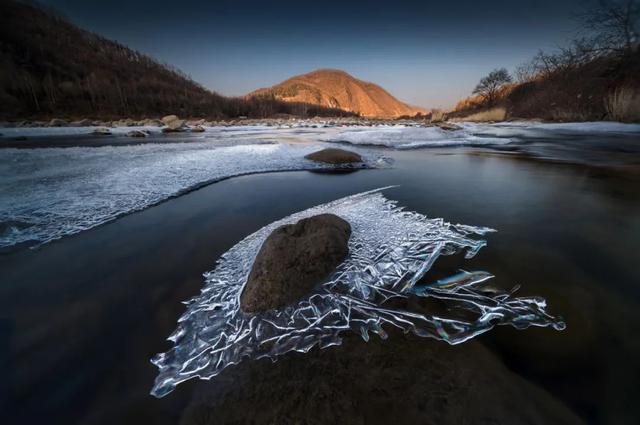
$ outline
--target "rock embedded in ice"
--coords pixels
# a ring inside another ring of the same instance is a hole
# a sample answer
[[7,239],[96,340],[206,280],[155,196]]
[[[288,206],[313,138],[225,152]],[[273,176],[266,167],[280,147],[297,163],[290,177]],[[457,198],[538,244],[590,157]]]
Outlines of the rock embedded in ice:
[[[410,291],[425,275],[439,256],[465,252],[465,258],[472,258],[487,242],[473,237],[494,231],[488,228],[449,223],[440,218],[428,218],[418,213],[407,211],[381,194],[383,188],[347,197],[294,214],[271,224],[250,235],[221,256],[214,270],[205,274],[205,285],[200,294],[187,302],[187,310],[179,320],[177,329],[169,338],[175,345],[171,350],[157,355],[151,360],[160,370],[151,394],[160,398],[170,392],[180,383],[193,378],[211,379],[227,367],[248,359],[270,358],[274,360],[291,351],[306,353],[316,346],[322,349],[341,344],[341,333],[350,331],[358,333],[367,342],[372,332],[384,339],[388,336],[383,326],[391,327],[454,344],[460,344],[499,325],[509,325],[519,329],[535,326],[565,329],[564,321],[546,313],[546,303],[541,297],[515,297],[513,291],[500,291],[488,293],[473,283],[443,287],[434,286],[420,292],[420,296],[443,302],[448,307],[437,312],[402,302],[413,296]],[[278,228],[321,214],[335,214],[350,224],[351,228],[348,256],[314,291],[286,307],[248,315],[241,309],[240,296],[261,246],[271,233]]]
[[362,159],[360,155],[354,152],[341,149],[333,148],[328,148],[306,155],[305,158],[315,161],[327,163],[332,164],[346,164],[353,163],[362,162]]
[[349,238],[351,234],[351,227],[347,221],[333,214],[321,214],[300,220],[294,224],[288,224],[275,229],[264,242],[255,260],[249,277],[240,298],[241,309],[247,313],[254,313],[282,307],[297,302],[302,298],[309,295],[313,288],[329,275],[347,256]]

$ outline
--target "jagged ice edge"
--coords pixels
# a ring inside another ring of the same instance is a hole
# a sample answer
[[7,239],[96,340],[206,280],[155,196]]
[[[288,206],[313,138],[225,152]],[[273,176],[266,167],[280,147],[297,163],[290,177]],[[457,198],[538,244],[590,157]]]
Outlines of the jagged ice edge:
[[[550,326],[563,330],[564,322],[545,313],[545,300],[536,297],[514,298],[511,293],[488,294],[469,285],[447,289],[433,288],[426,291],[425,296],[456,302],[458,306],[475,314],[477,318],[467,320],[404,310],[384,305],[392,298],[407,298],[407,293],[425,274],[439,256],[465,251],[465,258],[472,258],[487,242],[470,237],[495,231],[489,228],[450,224],[439,218],[430,219],[418,213],[405,211],[379,193],[390,186],[350,196],[297,213],[264,227],[246,238],[222,255],[213,271],[205,273],[205,284],[200,294],[187,302],[187,310],[178,321],[178,328],[169,338],[175,345],[170,351],[156,355],[151,361],[160,369],[151,394],[159,398],[169,393],[181,382],[194,378],[209,379],[217,375],[226,367],[238,363],[245,357],[257,359],[267,357],[275,361],[277,357],[290,351],[307,352],[316,345],[323,348],[341,343],[340,333],[349,330],[359,332],[366,341],[371,331],[383,338],[388,337],[381,325],[388,324],[423,337],[429,337],[455,344],[461,343],[500,324],[523,329],[529,326]],[[258,251],[267,236],[278,227],[319,213],[333,213],[348,221],[352,228],[348,258],[317,291],[296,305],[255,315],[248,315],[241,312],[239,298]]]

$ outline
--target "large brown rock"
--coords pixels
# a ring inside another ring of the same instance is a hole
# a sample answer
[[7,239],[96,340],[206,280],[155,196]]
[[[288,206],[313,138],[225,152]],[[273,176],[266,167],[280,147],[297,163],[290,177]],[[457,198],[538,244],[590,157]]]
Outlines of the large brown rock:
[[362,162],[362,159],[360,155],[354,152],[336,148],[328,148],[306,155],[305,158],[310,160],[332,164],[346,164],[353,163]]
[[322,214],[301,220],[294,224],[285,225],[274,230],[264,242],[256,258],[240,299],[241,310],[248,313],[254,313],[282,307],[297,301],[307,294],[333,271],[348,255],[348,242],[351,232],[350,224],[334,214]]
[[167,124],[168,124],[173,121],[178,120],[178,117],[175,115],[168,115],[161,118],[162,123]]

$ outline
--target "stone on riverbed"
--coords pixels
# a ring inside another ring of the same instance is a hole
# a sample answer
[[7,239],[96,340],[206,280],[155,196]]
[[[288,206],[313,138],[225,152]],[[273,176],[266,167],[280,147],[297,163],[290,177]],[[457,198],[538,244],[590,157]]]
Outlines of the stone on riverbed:
[[362,159],[360,155],[354,152],[336,148],[328,148],[306,155],[305,158],[318,162],[333,164],[345,164],[362,162]]
[[351,227],[348,222],[333,214],[321,214],[300,220],[294,224],[285,225],[274,230],[264,242],[255,260],[247,282],[240,297],[240,308],[247,313],[256,313],[292,304],[311,292],[314,287],[321,282],[347,257],[349,238],[351,234]]

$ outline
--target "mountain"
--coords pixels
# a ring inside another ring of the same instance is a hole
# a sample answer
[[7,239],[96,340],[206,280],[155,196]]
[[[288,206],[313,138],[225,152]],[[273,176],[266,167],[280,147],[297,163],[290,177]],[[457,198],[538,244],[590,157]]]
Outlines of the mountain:
[[244,116],[260,118],[281,114],[308,116],[320,115],[327,116],[346,115],[341,111],[312,105],[294,104],[279,101],[272,97],[253,99],[224,97],[208,90],[177,69],[159,62],[149,56],[76,26],[53,11],[28,1],[0,0],[0,118],[11,119],[58,117],[89,117],[102,118],[159,116],[167,114],[178,114],[184,116],[218,118]]
[[424,109],[408,105],[398,100],[381,87],[375,84],[357,79],[344,71],[331,69],[321,69],[308,73],[290,78],[269,88],[263,88],[250,93],[248,97],[272,96],[279,100],[290,102],[301,102],[345,110],[357,113],[365,117],[374,117],[391,118],[408,115],[412,116],[418,113],[427,113]]

